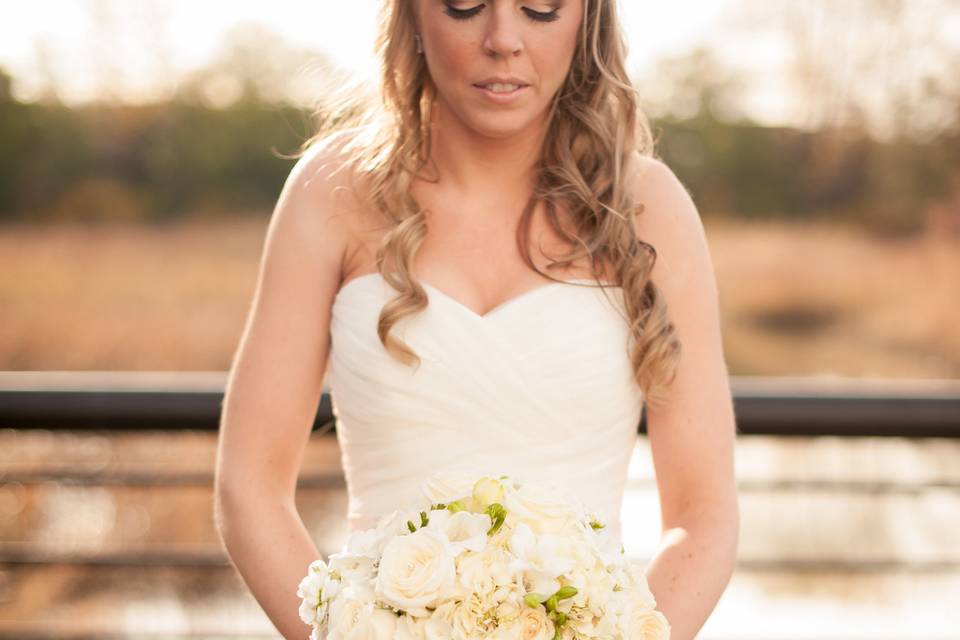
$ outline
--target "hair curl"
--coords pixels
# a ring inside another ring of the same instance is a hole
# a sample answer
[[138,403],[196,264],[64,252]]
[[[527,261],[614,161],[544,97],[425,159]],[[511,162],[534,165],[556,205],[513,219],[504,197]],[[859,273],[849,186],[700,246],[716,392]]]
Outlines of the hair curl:
[[[525,207],[517,229],[517,242],[524,261],[534,270],[553,280],[534,265],[529,252],[530,221],[537,201],[543,202],[550,226],[573,248],[547,267],[565,267],[586,256],[596,278],[604,264],[610,265],[622,290],[630,338],[627,347],[636,380],[648,402],[658,401],[675,376],[682,345],[668,314],[664,298],[650,277],[657,255],[655,248],[638,237],[631,216],[643,213],[644,204],[632,202],[623,183],[624,169],[633,155],[656,157],[650,124],[641,109],[639,95],[625,71],[626,47],[613,0],[584,0],[584,17],[568,77],[552,101],[534,190]],[[387,229],[376,252],[377,269],[398,294],[385,304],[378,319],[377,333],[386,350],[405,364],[420,363],[420,357],[389,331],[400,318],[426,308],[428,296],[413,274],[411,263],[427,232],[425,214],[409,192],[413,178],[429,161],[431,109],[436,91],[423,56],[415,51],[415,22],[411,0],[384,0],[379,11],[376,49],[381,65],[378,93],[361,86],[347,86],[317,106],[318,131],[302,144],[299,156],[315,145],[340,138],[343,162],[352,175],[365,177],[361,199],[387,220]],[[559,202],[571,218],[564,226],[557,212]]]

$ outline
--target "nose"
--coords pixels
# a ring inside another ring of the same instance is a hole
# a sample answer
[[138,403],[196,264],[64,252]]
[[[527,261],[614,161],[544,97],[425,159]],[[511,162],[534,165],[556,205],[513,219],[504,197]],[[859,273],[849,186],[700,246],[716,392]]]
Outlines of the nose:
[[491,17],[487,24],[483,45],[485,52],[489,55],[514,56],[519,54],[523,47],[519,21],[521,19],[513,3],[501,2],[503,3],[494,3],[494,8],[489,12]]

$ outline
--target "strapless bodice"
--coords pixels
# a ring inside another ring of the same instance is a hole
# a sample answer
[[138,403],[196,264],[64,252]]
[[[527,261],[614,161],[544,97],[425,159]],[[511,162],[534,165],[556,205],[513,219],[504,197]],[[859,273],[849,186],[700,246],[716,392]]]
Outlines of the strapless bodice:
[[355,277],[342,286],[333,303],[327,375],[348,497],[349,529],[373,527],[379,517],[419,497],[421,482],[437,471],[451,469],[503,473],[559,487],[594,508],[620,538],[620,512],[630,456],[636,443],[643,399],[627,354],[628,327],[620,288],[586,279],[546,284],[514,297],[482,316],[422,280],[429,306],[402,319],[391,329],[421,357],[420,368],[406,365],[387,353],[377,336],[376,325],[381,306],[397,293],[377,272]]

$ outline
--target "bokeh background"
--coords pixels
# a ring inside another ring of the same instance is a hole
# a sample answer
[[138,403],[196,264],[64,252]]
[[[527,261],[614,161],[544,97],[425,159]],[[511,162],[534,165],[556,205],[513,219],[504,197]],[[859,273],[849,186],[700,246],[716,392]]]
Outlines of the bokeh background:
[[[136,381],[148,388],[221,389],[251,301],[267,221],[299,144],[321,126],[323,100],[332,85],[375,83],[374,2],[187,2],[183,0],[37,0],[5,8],[0,23],[0,485],[0,637],[272,637],[272,628],[225,559],[212,526],[210,499],[216,429],[131,424],[119,429],[32,427],[2,399],[29,389],[42,405],[51,386],[90,389]],[[742,563],[701,638],[960,638],[954,610],[960,599],[960,450],[956,409],[960,352],[960,2],[954,0],[678,0],[668,3],[619,1],[630,50],[629,69],[658,135],[658,152],[690,190],[704,221],[717,274],[728,366],[737,381],[882,382],[892,398],[918,390],[952,407],[953,431],[939,438],[914,432],[908,418],[895,433],[872,432],[867,420],[855,435],[749,434],[738,441],[738,479],[743,490]],[[303,469],[301,512],[322,549],[334,551],[344,536],[345,499],[335,439],[328,433],[314,436]],[[658,539],[656,490],[645,436],[639,436],[624,509],[624,541],[631,554],[650,555]]]

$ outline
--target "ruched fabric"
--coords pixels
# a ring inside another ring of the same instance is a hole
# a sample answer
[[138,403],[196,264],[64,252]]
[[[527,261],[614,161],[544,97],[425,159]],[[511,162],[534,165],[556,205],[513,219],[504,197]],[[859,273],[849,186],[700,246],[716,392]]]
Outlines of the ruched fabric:
[[483,316],[422,280],[428,299],[428,308],[401,319],[392,330],[421,357],[420,368],[406,365],[387,353],[377,336],[376,325],[381,306],[397,294],[378,272],[349,279],[336,296],[332,309],[330,349],[327,372],[348,497],[348,522],[350,531],[374,526],[378,518],[420,496],[420,484],[435,471],[454,469],[510,475],[555,487],[593,508],[618,539],[621,535],[620,514],[629,461],[635,445],[643,400],[627,355],[628,328],[620,287],[584,279],[542,285],[512,298]]

